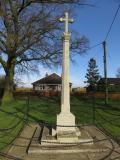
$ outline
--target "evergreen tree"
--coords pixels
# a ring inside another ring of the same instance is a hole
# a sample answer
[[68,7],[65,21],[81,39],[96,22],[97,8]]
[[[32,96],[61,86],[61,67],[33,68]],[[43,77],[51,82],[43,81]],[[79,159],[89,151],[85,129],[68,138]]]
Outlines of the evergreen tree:
[[118,68],[116,76],[118,78],[120,78],[120,68]]
[[89,86],[90,90],[93,90],[95,87],[100,78],[99,69],[98,71],[98,66],[96,64],[96,60],[93,58],[92,57],[88,63],[88,67],[87,72],[85,78],[87,78],[87,81],[84,82],[87,83]]

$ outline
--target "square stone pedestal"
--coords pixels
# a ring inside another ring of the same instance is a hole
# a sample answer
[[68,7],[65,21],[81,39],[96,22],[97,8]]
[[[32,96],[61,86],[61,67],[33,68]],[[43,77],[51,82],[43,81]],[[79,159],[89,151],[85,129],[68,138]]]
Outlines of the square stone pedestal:
[[81,134],[80,130],[76,127],[75,126],[75,117],[72,113],[68,112],[69,113],[61,113],[58,115],[57,116],[57,125],[56,129],[52,129],[52,136],[56,136],[58,142],[67,142],[69,143],[78,142],[78,140]]

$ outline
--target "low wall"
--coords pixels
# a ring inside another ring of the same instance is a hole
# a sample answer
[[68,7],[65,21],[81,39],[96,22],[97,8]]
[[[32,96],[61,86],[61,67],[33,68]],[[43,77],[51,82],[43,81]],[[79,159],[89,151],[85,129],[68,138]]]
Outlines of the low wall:
[[61,94],[61,93],[57,91],[58,92],[48,91],[39,92],[35,91],[14,91],[13,94],[15,96],[26,96],[24,97],[33,96],[43,97],[41,96],[45,97],[56,96],[60,96]]
[[[22,91],[14,91],[13,94],[15,96],[27,96],[25,97],[31,96],[46,97],[56,96],[60,96],[61,94],[61,92],[47,91],[42,92],[28,91],[30,92]],[[71,91],[71,95],[74,96],[84,96],[82,97],[86,96],[91,97],[95,96],[93,97],[98,98],[105,98],[105,93],[103,92],[98,92],[94,93],[90,92],[88,93],[74,92],[76,93],[72,92]],[[120,92],[112,92],[108,93],[108,98],[115,99],[120,99]]]
[[[96,98],[105,98],[105,93],[103,92],[98,92],[94,93],[87,93],[88,96],[94,96]],[[115,99],[120,99],[120,92],[109,92],[108,94],[108,98]]]

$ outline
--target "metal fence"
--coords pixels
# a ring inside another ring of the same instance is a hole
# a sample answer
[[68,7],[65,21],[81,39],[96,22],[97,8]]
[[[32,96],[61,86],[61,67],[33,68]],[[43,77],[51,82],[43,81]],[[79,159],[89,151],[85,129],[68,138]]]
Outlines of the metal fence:
[[[77,123],[76,126],[77,127],[80,127],[86,125],[95,125],[109,137],[113,139],[120,145],[120,108],[119,106],[115,106],[109,105],[107,106],[99,104],[98,103],[96,100],[96,98],[92,96],[88,97],[82,97],[85,101],[87,100],[91,105],[86,108],[85,107],[81,105],[79,109],[80,109],[82,115],[82,119],[80,119],[81,123]],[[14,137],[12,141],[10,143],[6,143],[6,146],[11,146],[11,144],[14,145],[13,142],[15,139],[21,132],[24,125],[29,125],[29,123],[34,122],[38,123],[41,125],[49,126],[52,127],[56,127],[56,123],[51,123],[46,121],[42,119],[38,119],[34,117],[28,117],[30,116],[30,112],[31,102],[33,101],[31,95],[29,95],[29,94],[25,96],[24,99],[26,102],[25,108],[26,107],[23,117],[18,116],[17,112],[21,112],[21,110],[17,110],[19,111],[13,113],[4,111],[5,110],[0,109],[0,112],[5,112],[6,115],[11,115],[9,116],[17,117],[19,120],[15,125],[9,128],[3,128],[5,129],[0,128],[0,132],[4,135],[6,134],[6,130],[8,132],[15,128],[18,124],[19,123],[22,121],[23,124],[21,129],[18,133],[16,137]],[[11,159],[17,160],[17,158],[2,152],[0,152],[0,156],[5,157]],[[114,128],[113,130],[109,130],[106,126],[108,126],[112,128],[116,127],[116,130],[118,130],[117,134],[115,133],[114,132]],[[60,126],[63,127],[75,127],[75,126]],[[28,147],[26,146],[21,146],[22,147]],[[1,135],[0,139],[0,141],[2,137]],[[77,97],[78,99],[81,97]],[[88,122],[89,119],[89,124]],[[86,117],[87,115],[87,119]],[[4,143],[3,141],[2,143]],[[19,146],[20,148],[20,144]],[[74,109],[73,110],[74,112]]]

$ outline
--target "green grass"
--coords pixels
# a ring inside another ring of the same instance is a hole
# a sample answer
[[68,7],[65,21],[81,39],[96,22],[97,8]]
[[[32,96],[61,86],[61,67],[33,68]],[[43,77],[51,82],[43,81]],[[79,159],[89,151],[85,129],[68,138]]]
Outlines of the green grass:
[[10,142],[11,144],[11,142],[17,135],[23,126],[24,125],[23,120],[20,120],[26,115],[22,113],[17,111],[17,108],[21,108],[25,113],[26,108],[25,107],[25,102],[23,101],[16,101],[12,102],[5,106],[1,106],[0,109],[0,150],[2,150],[7,147]]
[[[12,102],[5,106],[1,107],[2,111],[0,111],[0,129],[4,129],[8,128],[10,129],[6,131],[0,131],[0,150],[2,150],[6,148],[7,144],[9,144],[17,135],[25,123],[24,119],[25,120],[28,120],[30,122],[35,122],[42,121],[54,124],[56,123],[56,115],[60,113],[60,105],[61,101],[59,97],[55,97],[45,98],[46,97],[40,98],[31,97],[29,103],[29,108],[26,100],[16,100]],[[96,99],[94,102],[92,98],[90,99],[86,99],[78,97],[71,97],[71,111],[76,117],[76,124],[92,124],[93,122],[94,112],[95,114],[95,121],[97,125],[101,124],[101,126],[105,128],[107,132],[109,132],[111,135],[116,136],[120,139],[120,100],[109,100],[109,105],[107,105],[105,110],[102,106],[104,105],[104,101],[101,99]],[[93,105],[95,108],[95,113],[93,107]]]

